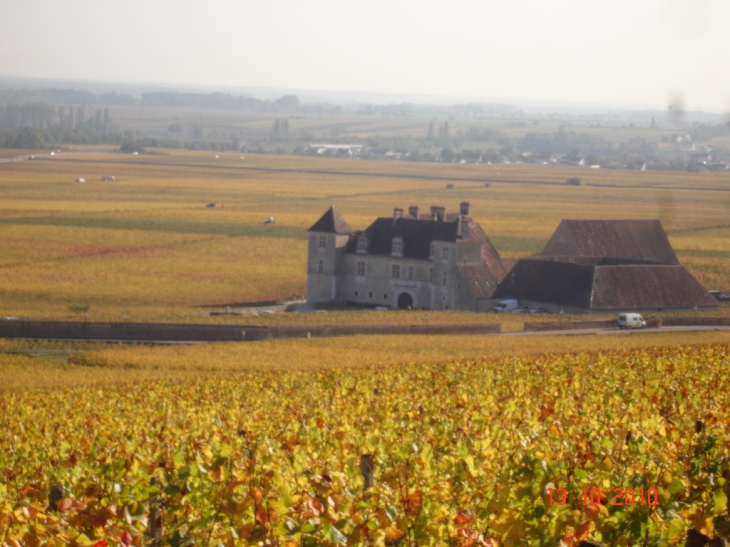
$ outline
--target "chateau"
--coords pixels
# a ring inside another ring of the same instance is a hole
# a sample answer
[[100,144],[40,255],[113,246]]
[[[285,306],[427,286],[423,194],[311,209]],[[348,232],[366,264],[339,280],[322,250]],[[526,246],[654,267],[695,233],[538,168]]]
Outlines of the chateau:
[[392,217],[378,218],[364,231],[354,231],[333,206],[308,230],[307,303],[314,308],[347,305],[390,308],[489,311],[500,299],[517,299],[522,306],[540,306],[551,312],[580,313],[601,313],[632,310],[653,311],[709,310],[718,308],[718,301],[680,264],[659,220],[563,220],[539,256],[503,262],[479,224],[470,217],[470,204],[462,201],[458,213],[447,213],[444,207],[432,206],[429,213],[419,213],[419,207],[395,208]]
[[471,220],[469,203],[462,202],[458,213],[446,213],[445,207],[433,206],[428,213],[419,213],[419,207],[410,206],[406,215],[402,208],[395,208],[392,217],[378,218],[363,232],[355,232],[333,206],[308,230],[309,241],[306,300],[313,307],[350,304],[354,305],[399,308],[486,310],[493,306],[492,295],[506,274],[499,255],[478,223]]

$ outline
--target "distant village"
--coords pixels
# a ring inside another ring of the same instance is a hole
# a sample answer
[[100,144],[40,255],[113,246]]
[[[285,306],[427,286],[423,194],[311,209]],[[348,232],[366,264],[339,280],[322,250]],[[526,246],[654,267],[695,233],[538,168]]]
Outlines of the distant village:
[[[541,149],[519,151],[509,146],[483,150],[464,149],[456,151],[448,147],[432,152],[422,152],[404,149],[386,149],[359,144],[313,143],[294,152],[303,155],[325,157],[401,161],[423,161],[468,164],[525,164],[581,167],[599,169],[674,170],[693,172],[730,172],[730,151],[727,147],[695,144],[690,134],[674,134],[663,138],[661,151],[645,142],[634,143],[634,148],[627,146],[601,152],[585,151],[577,148],[567,151],[555,151],[547,144]],[[565,146],[556,146],[559,150]]]
[[[144,153],[145,147],[345,158],[471,164],[522,164],[570,166],[598,169],[665,170],[696,172],[730,172],[730,123],[727,116],[713,113],[651,110],[619,110],[541,107],[528,109],[506,104],[469,103],[446,106],[419,104],[330,104],[326,102],[302,102],[295,94],[267,100],[221,93],[146,92],[137,97],[117,92],[96,93],[71,89],[13,89],[0,87],[0,148],[50,149],[62,143],[119,145],[120,151]],[[124,114],[134,109],[134,117]]]

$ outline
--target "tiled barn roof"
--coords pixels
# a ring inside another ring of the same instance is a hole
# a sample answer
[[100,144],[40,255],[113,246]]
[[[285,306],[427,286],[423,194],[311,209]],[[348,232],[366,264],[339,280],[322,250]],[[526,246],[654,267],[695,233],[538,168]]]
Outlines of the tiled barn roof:
[[659,220],[563,220],[560,224],[540,255],[542,257],[594,257],[638,260],[660,264],[680,264],[664,231]]
[[494,298],[512,298],[562,306],[598,310],[667,309],[686,309],[716,307],[718,303],[682,265],[632,264],[619,264],[603,261],[593,264],[536,259],[521,259],[510,272],[494,294]]

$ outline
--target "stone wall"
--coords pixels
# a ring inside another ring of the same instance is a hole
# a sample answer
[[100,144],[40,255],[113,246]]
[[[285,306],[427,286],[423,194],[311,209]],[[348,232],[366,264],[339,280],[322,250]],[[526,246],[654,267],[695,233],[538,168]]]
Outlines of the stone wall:
[[276,326],[173,324],[133,323],[112,323],[0,320],[0,338],[13,338],[118,341],[170,341],[187,342],[210,341],[246,341],[285,338],[302,338],[359,335],[390,334],[419,334],[423,335],[454,334],[495,334],[500,332],[500,324],[445,324],[423,325],[298,325]]

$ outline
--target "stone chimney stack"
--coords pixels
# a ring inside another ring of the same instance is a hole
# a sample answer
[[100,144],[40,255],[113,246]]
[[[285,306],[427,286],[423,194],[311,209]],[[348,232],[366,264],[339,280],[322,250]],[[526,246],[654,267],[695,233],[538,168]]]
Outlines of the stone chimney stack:
[[459,218],[459,229],[458,233],[462,240],[469,240],[469,220],[462,215]]
[[443,222],[445,219],[445,207],[436,206],[432,206],[431,208],[431,212],[432,220],[437,220]]
[[460,207],[460,214],[463,216],[470,216],[470,203],[468,202],[461,202]]
[[418,219],[419,210],[419,206],[409,206],[409,216]]
[[398,219],[403,217],[403,209],[401,208],[394,208],[393,217],[394,219]]

